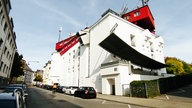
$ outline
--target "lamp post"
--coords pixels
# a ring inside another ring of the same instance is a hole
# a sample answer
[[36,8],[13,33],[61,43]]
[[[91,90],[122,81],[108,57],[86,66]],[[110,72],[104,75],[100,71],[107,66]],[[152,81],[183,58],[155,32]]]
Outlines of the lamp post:
[[58,43],[60,41],[60,37],[62,29],[62,27],[60,27],[59,30],[59,34]]
[[28,61],[27,65],[30,65],[30,62],[37,63],[39,63],[39,61]]

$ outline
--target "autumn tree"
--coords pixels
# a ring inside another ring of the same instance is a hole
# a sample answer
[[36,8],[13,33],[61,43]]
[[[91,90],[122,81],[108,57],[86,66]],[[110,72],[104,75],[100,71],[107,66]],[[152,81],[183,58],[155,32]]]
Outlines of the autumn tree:
[[11,71],[9,83],[11,83],[14,77],[18,77],[24,75],[24,73],[23,69],[24,63],[22,61],[23,56],[21,54],[20,56],[18,52],[15,53],[15,54],[13,63]]
[[189,64],[183,61],[182,64],[183,62],[183,68],[186,73],[192,73],[192,66]]
[[168,65],[167,69],[166,67],[167,73],[171,74],[175,74],[176,75],[185,73],[184,69],[183,68],[183,63],[179,60],[176,58],[171,57],[167,57],[165,60],[166,65]]
[[40,82],[44,82],[43,81],[42,75],[36,75],[34,81]]

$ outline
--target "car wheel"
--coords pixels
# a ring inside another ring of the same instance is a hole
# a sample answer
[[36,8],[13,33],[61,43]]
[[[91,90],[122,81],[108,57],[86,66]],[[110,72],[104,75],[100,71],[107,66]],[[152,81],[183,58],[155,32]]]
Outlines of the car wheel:
[[77,95],[78,94],[74,93],[74,97],[77,97]]
[[82,98],[85,99],[86,97],[86,95],[82,95]]

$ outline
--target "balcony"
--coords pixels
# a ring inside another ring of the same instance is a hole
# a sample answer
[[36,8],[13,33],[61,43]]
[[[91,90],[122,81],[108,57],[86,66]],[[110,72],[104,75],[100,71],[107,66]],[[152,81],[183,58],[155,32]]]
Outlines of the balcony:
[[118,66],[126,66],[127,68],[128,64],[122,61],[113,61],[115,62],[110,62],[102,64],[101,65],[101,74],[102,76],[109,75],[116,75],[120,74],[120,70],[119,72],[120,67]]

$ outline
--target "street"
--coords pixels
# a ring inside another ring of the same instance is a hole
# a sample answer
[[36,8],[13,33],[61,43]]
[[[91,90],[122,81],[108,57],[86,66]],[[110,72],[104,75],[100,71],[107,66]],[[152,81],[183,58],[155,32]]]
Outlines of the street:
[[[186,86],[162,95],[151,99],[147,99],[137,98],[113,96],[106,96],[109,98],[101,98],[101,96],[95,99],[84,99],[68,95],[61,93],[52,94],[51,90],[46,90],[41,88],[35,87],[29,87],[28,90],[29,95],[27,100],[28,104],[28,108],[64,108],[62,107],[71,108],[141,108],[156,107],[164,107],[162,106],[168,107],[183,108],[187,108],[191,106],[192,100],[191,101],[192,95],[191,91],[192,89],[192,85],[187,85],[189,86]],[[122,99],[124,100],[126,101],[122,101]]]
[[28,108],[65,108],[63,107],[68,108],[142,108],[144,107],[132,105],[126,104],[110,101],[98,99],[84,99],[60,93],[52,94],[52,92],[51,91],[40,88],[34,87],[29,87],[28,90],[29,93],[28,98]]

